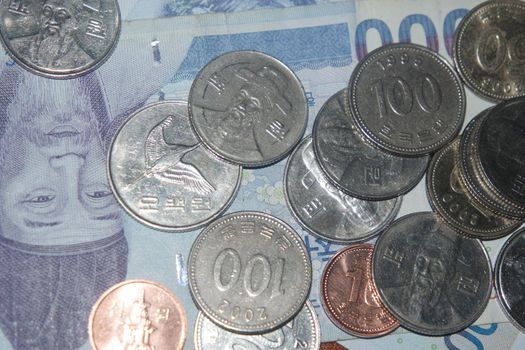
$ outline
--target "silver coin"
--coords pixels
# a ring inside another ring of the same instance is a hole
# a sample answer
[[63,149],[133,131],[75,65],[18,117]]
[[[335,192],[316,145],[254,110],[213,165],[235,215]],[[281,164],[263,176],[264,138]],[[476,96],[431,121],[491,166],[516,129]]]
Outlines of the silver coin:
[[497,193],[518,208],[525,210],[525,154],[524,150],[525,146],[525,97],[520,97],[499,104],[491,110],[480,126],[478,144],[480,164],[484,174]]
[[428,335],[442,335],[451,334],[467,327],[479,317],[484,310],[490,296],[492,284],[492,273],[489,257],[481,241],[459,235],[439,220],[435,213],[412,213],[395,221],[378,239],[374,253],[372,270],[373,278],[381,299],[390,312],[398,319],[402,326],[415,332]]
[[485,110],[475,117],[466,127],[461,138],[460,145],[460,177],[462,182],[467,190],[467,193],[472,202],[480,208],[485,208],[497,214],[510,218],[521,218],[525,217],[525,209],[521,208],[497,193],[486,177],[481,165],[481,161],[479,158],[479,140],[481,127],[484,120],[488,117],[490,110]]
[[198,307],[215,323],[233,332],[252,334],[264,333],[280,327],[286,323],[298,313],[303,306],[309,293],[312,279],[312,270],[308,253],[299,235],[284,222],[268,214],[256,212],[237,212],[223,217],[215,221],[202,231],[194,243],[190,252],[188,267],[189,285],[192,296]]
[[525,289],[525,229],[521,229],[515,233],[509,238],[501,249],[496,262],[495,271],[495,283],[498,296],[498,301],[502,309],[511,322],[519,329],[525,333],[525,296],[523,292]]
[[454,51],[453,55],[455,64],[463,80],[470,89],[480,96],[493,101],[502,100],[525,95],[525,4],[521,1],[507,1],[486,1],[471,10],[460,23],[456,32]]
[[311,303],[308,300],[297,316],[280,328],[269,333],[257,335],[244,335],[231,332],[217,326],[201,312],[198,313],[194,333],[194,342],[197,350],[212,350],[216,349],[227,350],[236,350],[240,349],[253,350],[269,350],[274,349],[278,350],[299,349],[318,350],[320,347],[320,328],[316,313]]
[[198,74],[191,88],[189,100],[191,122],[198,136],[209,149],[220,156],[234,163],[251,167],[264,166],[275,162],[287,155],[299,141],[304,133],[307,123],[307,104],[305,94],[300,82],[293,72],[281,62],[274,58],[262,53],[251,51],[238,51],[224,54],[211,61]]
[[465,93],[459,77],[445,59],[427,48],[412,44],[390,44],[373,51],[362,60],[353,71],[349,86],[349,102],[352,116],[363,135],[371,142],[382,149],[403,156],[415,156],[431,153],[445,145],[457,135],[463,123],[465,111]]
[[427,174],[426,188],[429,201],[433,209],[449,224],[456,230],[470,236],[481,239],[494,239],[502,237],[516,229],[521,224],[520,220],[509,219],[497,215],[487,210],[481,210],[472,204],[472,202],[466,193],[466,189],[460,180],[459,169],[459,138],[455,140],[435,154],[430,164]]
[[117,43],[121,27],[120,12],[117,0],[84,1],[78,0],[28,0],[20,1],[12,0],[0,2],[0,36],[5,49],[18,64],[32,72],[50,78],[73,78],[93,70],[99,66],[109,57]]
[[333,186],[325,179],[315,158],[312,143],[312,138],[308,137],[302,141],[294,151],[289,159],[285,169],[284,182],[285,198],[292,213],[305,229],[324,240],[346,244],[355,242],[364,241],[376,235],[392,222],[398,213],[401,203],[401,197],[383,201],[367,201],[354,198],[347,195]]
[[429,156],[415,157],[401,157],[390,154],[376,148],[362,138],[361,134],[353,121],[345,110],[345,99],[346,91],[342,90],[330,98],[323,106],[316,117],[313,128],[313,145],[317,160],[323,172],[334,186],[351,196],[367,200],[383,200],[400,196],[416,186],[423,176],[428,164]]
[[149,105],[135,112],[121,127],[114,138],[109,151],[108,164],[110,184],[117,199],[128,213],[142,223],[153,228],[170,231],[188,231],[209,223],[229,207],[239,188],[242,170],[240,166],[227,163],[209,152],[202,146],[191,129],[187,112],[187,103],[179,101],[166,101]]

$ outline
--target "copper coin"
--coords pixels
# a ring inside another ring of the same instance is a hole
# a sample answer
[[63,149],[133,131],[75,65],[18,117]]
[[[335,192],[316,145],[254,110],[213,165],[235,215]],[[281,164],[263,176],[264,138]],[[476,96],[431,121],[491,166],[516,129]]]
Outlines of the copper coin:
[[335,342],[330,342],[326,343],[321,343],[321,345],[320,350],[348,350],[348,349],[341,345]]
[[381,302],[377,291],[373,283],[371,271],[371,264],[374,247],[369,244],[352,245],[340,251],[329,261],[322,275],[321,283],[322,305],[327,315],[336,326],[348,333],[358,337],[369,338],[381,336],[391,332],[399,326],[398,321],[392,316]]
[[129,280],[118,284],[112,287],[101,296],[92,309],[89,321],[89,333],[91,345],[95,350],[118,349],[183,349],[187,331],[187,323],[186,314],[182,304],[171,291],[160,285],[149,281],[139,280]]

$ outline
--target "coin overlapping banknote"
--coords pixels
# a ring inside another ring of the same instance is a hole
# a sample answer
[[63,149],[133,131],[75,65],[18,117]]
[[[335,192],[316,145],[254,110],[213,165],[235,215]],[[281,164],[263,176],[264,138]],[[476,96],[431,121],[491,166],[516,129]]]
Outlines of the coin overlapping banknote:
[[212,0],[1,0],[0,36],[5,52],[0,59],[0,349],[42,349],[521,349],[525,348],[525,240],[521,226],[525,217],[525,97],[525,3],[518,0],[491,1],[341,0]]

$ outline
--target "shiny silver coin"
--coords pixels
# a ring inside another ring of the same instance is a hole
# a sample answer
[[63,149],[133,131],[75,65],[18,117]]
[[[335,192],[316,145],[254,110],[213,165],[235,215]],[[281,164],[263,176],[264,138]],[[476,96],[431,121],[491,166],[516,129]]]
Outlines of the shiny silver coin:
[[525,97],[520,97],[499,104],[491,110],[480,126],[478,147],[481,167],[488,181],[500,196],[521,210],[525,211],[525,111]]
[[460,180],[459,159],[459,138],[455,140],[435,154],[430,164],[427,174],[426,185],[428,198],[433,209],[453,228],[461,233],[480,239],[494,239],[502,237],[516,229],[521,224],[521,220],[510,219],[500,216],[486,210],[481,210],[477,207],[473,205],[466,192],[466,189]]
[[268,214],[256,212],[237,212],[223,217],[215,221],[202,231],[194,243],[190,252],[188,267],[189,285],[192,296],[197,305],[213,322],[230,331],[247,334],[259,334],[281,327],[297,314],[303,306],[310,291],[312,272],[308,253],[299,235],[284,222]]
[[238,51],[224,54],[209,62],[198,74],[191,88],[189,100],[191,122],[198,136],[210,150],[229,161],[248,167],[264,166],[282,159],[300,140],[305,130],[308,118],[306,97],[300,82],[293,72],[281,62],[274,58],[262,53],[251,51]]
[[490,110],[485,110],[475,117],[466,127],[461,138],[460,145],[460,176],[467,190],[467,194],[474,204],[481,208],[485,208],[497,214],[510,218],[521,218],[525,217],[525,210],[517,206],[496,192],[494,186],[490,183],[481,167],[481,161],[479,157],[480,131],[484,121],[488,117]]
[[432,153],[448,143],[457,135],[463,123],[465,111],[465,93],[459,77],[445,59],[427,48],[412,44],[393,44],[384,46],[371,52],[354,69],[349,85],[349,101],[352,117],[363,135],[371,142],[382,149],[403,156],[416,156]]
[[525,296],[523,292],[525,289],[525,229],[521,229],[511,236],[502,247],[498,256],[495,268],[495,283],[498,296],[498,301],[502,309],[511,322],[519,329],[525,333]]
[[345,97],[346,91],[342,90],[330,98],[323,106],[316,117],[313,128],[313,145],[317,160],[323,172],[334,186],[351,196],[367,200],[383,200],[393,198],[404,194],[417,185],[424,174],[428,164],[429,156],[415,157],[400,157],[385,152],[373,146],[362,138],[361,134],[345,108]]
[[383,201],[367,201],[354,198],[347,195],[333,186],[325,179],[315,158],[312,143],[312,138],[308,137],[302,141],[289,158],[285,171],[284,180],[285,198],[293,215],[305,229],[324,240],[346,244],[355,242],[364,241],[376,235],[392,222],[398,213],[401,203],[401,197]]
[[108,168],[111,187],[119,202],[129,214],[142,223],[153,228],[170,231],[187,231],[203,226],[219,216],[232,202],[239,187],[242,171],[241,167],[226,162],[216,157],[205,149],[198,140],[191,129],[187,112],[187,103],[179,101],[167,101],[149,105],[134,113],[121,127],[114,138],[109,151]]
[[0,36],[5,49],[18,64],[33,73],[50,78],[73,78],[84,74],[97,68],[109,57],[117,43],[120,32],[121,24],[119,7],[117,0],[107,0],[84,2],[77,0],[27,0],[23,1],[6,1],[0,2]]
[[216,325],[200,312],[198,314],[195,326],[194,335],[194,342],[197,350],[213,350],[218,349],[229,350],[246,349],[269,350],[274,349],[279,350],[297,349],[318,350],[320,347],[320,328],[315,309],[308,300],[305,305],[297,315],[297,316],[280,328],[269,333],[257,335],[244,335],[230,332]]
[[374,253],[372,270],[374,282],[378,290],[381,300],[388,309],[399,321],[403,327],[418,333],[437,336],[451,334],[467,327],[479,317],[484,310],[490,296],[492,284],[491,264],[487,252],[479,240],[461,236],[439,220],[435,213],[412,213],[395,221],[378,239]]
[[456,34],[454,52],[454,61],[463,80],[470,89],[480,96],[493,101],[504,100],[525,95],[525,4],[521,1],[507,1],[486,1],[471,10],[463,19],[459,25]]

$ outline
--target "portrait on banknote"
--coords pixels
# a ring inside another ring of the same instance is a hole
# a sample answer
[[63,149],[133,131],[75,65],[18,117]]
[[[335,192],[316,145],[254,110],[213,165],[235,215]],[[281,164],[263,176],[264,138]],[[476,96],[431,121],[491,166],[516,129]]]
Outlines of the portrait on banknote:
[[92,76],[70,81],[51,80],[38,77],[15,67],[5,69],[1,74],[0,163],[0,299],[1,308],[0,328],[15,349],[76,349],[87,340],[87,321],[91,307],[102,292],[125,278],[127,269],[128,247],[122,226],[120,210],[109,188],[105,172],[106,153],[101,131],[108,126],[109,120],[96,79]]

